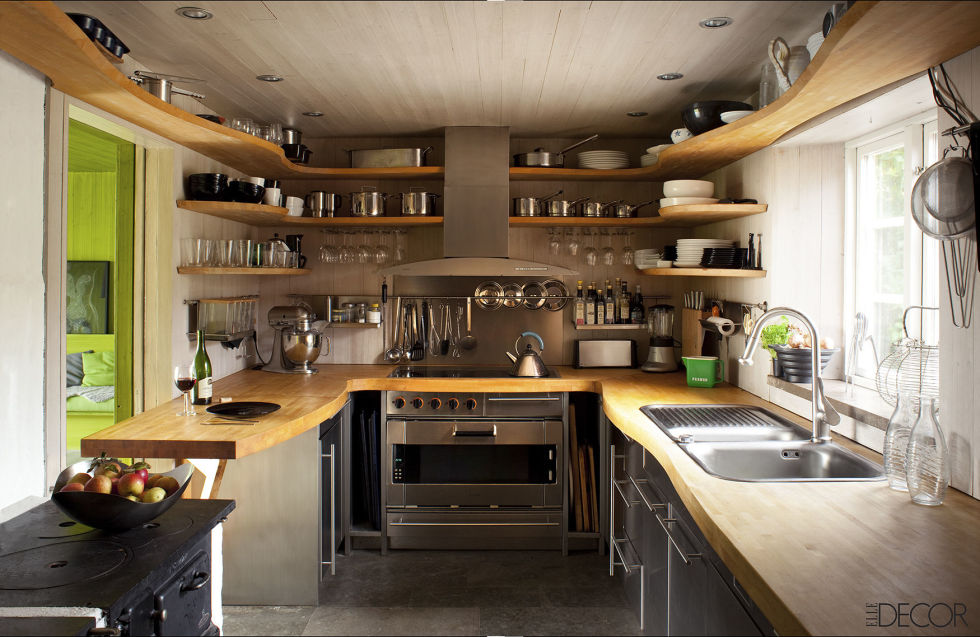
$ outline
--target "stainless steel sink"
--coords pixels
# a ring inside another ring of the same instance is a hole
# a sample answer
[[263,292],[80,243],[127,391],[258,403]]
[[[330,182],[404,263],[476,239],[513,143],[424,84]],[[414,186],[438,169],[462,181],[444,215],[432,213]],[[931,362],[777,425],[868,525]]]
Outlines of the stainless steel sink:
[[881,466],[833,443],[816,443],[807,441],[777,441],[723,442],[695,442],[681,444],[682,449],[698,463],[708,474],[731,480],[757,482],[790,481],[867,481],[884,479],[884,474]]
[[709,474],[729,480],[759,482],[804,481],[864,481],[885,479],[881,466],[833,443],[811,441],[811,432],[774,413],[759,407],[740,405],[647,405],[640,410]]

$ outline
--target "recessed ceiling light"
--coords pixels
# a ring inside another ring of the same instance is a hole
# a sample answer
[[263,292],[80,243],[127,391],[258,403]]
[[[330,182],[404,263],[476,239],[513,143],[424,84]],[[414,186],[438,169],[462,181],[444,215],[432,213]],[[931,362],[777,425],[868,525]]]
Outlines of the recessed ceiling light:
[[283,81],[284,78],[281,76],[273,74],[265,74],[256,76],[256,79],[261,81],[268,82],[278,82]]
[[657,76],[657,79],[668,81],[673,80],[681,79],[683,76],[683,74],[676,72],[670,72],[668,73],[664,73]]
[[632,111],[627,113],[627,116],[632,117],[643,117],[648,115],[648,112],[642,111]]
[[713,18],[708,18],[699,22],[699,26],[706,29],[715,29],[727,26],[733,23],[733,19],[729,17],[711,17]]
[[323,113],[318,111],[311,111],[307,112],[303,112],[302,115],[310,117],[319,117],[323,116]]
[[196,20],[205,20],[210,19],[214,16],[211,12],[203,8],[186,6],[188,7],[181,7],[176,9],[175,12],[179,15],[186,18]]

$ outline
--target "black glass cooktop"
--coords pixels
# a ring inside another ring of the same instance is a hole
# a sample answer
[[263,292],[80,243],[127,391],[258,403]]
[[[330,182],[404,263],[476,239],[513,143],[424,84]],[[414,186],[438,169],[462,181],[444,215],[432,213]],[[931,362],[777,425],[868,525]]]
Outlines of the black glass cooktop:
[[[510,366],[486,367],[459,367],[437,366],[399,366],[394,369],[388,377],[393,378],[512,378]],[[558,378],[558,373],[550,368],[548,378]]]

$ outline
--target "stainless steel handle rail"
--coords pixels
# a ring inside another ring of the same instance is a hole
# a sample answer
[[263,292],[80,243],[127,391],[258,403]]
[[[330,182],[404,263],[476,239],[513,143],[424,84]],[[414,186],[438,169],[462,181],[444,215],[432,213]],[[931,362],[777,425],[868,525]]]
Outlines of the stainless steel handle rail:
[[497,433],[497,424],[492,425],[490,429],[478,430],[473,430],[459,429],[459,423],[454,423],[452,435],[455,437],[496,437]]
[[627,473],[627,476],[643,502],[650,512],[654,512],[655,508],[666,508],[666,503],[653,503],[649,500],[640,487],[639,483],[647,484],[650,482],[646,479],[635,480],[631,474]]
[[631,508],[634,504],[638,504],[641,502],[638,500],[632,500],[627,497],[621,485],[626,483],[626,480],[614,480],[614,478],[611,482],[615,491],[619,494],[624,503],[627,508]]
[[331,575],[336,575],[336,544],[335,531],[336,523],[335,518],[336,512],[335,491],[335,444],[330,444],[330,454],[321,454],[321,458],[330,460],[329,486],[330,496],[330,561],[323,561],[322,538],[322,523],[320,534],[320,554],[321,576],[322,579],[322,567],[329,565]]
[[617,539],[614,539],[613,546],[621,562],[614,562],[614,566],[622,566],[625,570],[627,574],[631,574],[633,568],[642,568],[643,564],[638,561],[631,564],[626,560],[624,552],[619,545],[630,542],[627,538]]
[[491,397],[487,398],[487,402],[526,402],[530,401],[537,402],[549,402],[560,401],[562,397],[558,396],[524,397],[519,396],[515,397]]
[[691,565],[693,560],[698,559],[702,559],[703,555],[700,553],[685,553],[672,534],[667,525],[668,524],[677,522],[677,520],[673,518],[669,518],[665,519],[655,514],[656,518],[663,529],[669,540],[686,565]]
[[560,522],[388,522],[389,526],[431,526],[435,527],[478,526],[492,526],[496,527],[503,526],[559,526]]

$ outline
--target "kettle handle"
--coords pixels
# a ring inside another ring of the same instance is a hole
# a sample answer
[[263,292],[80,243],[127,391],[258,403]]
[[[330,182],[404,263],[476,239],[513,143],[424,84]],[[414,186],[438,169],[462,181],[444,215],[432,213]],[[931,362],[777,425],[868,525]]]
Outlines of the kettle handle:
[[532,331],[526,331],[521,333],[521,334],[515,342],[515,351],[519,354],[521,353],[518,347],[521,340],[525,337],[529,336],[533,336],[538,342],[540,346],[539,352],[544,352],[544,346],[543,339],[536,333]]

